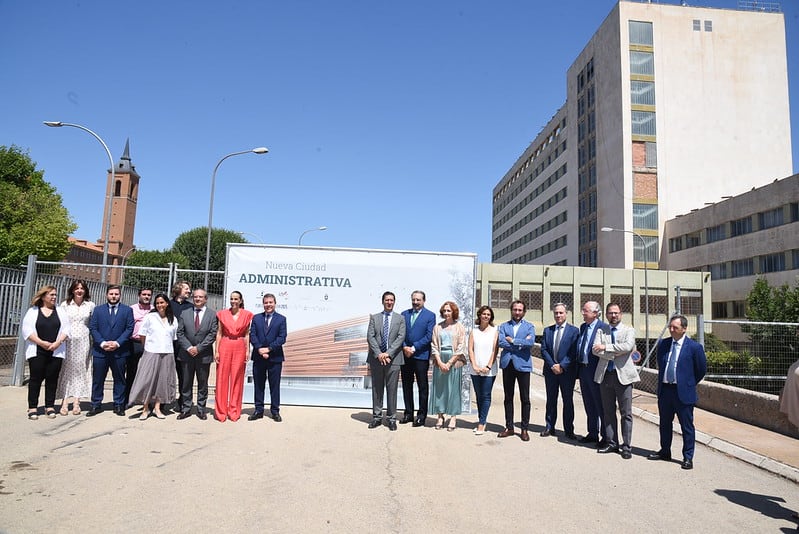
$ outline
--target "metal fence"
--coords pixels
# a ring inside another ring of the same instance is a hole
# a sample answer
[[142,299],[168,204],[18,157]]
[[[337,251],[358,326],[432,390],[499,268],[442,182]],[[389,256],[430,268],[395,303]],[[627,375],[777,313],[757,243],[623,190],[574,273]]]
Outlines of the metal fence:
[[[699,338],[704,344],[708,362],[707,380],[765,393],[779,395],[784,385],[788,368],[799,358],[799,323],[777,323],[742,321],[706,320],[699,323]],[[706,325],[712,325],[712,334],[707,333]]]
[[[29,307],[33,295],[41,286],[50,285],[56,287],[59,303],[66,298],[69,286],[76,279],[84,280],[93,302],[100,304],[105,302],[105,294],[108,284],[95,281],[97,265],[66,262],[37,261],[31,257],[26,268],[12,267],[0,267],[0,385],[14,384],[19,385],[27,378],[23,352],[25,342],[19,338],[20,323],[25,312]],[[121,302],[132,305],[138,302],[138,289],[144,287],[152,288],[154,293],[164,293],[170,296],[170,289],[177,281],[186,281],[194,288],[204,286],[206,271],[181,269],[175,264],[171,264],[167,267],[159,268],[132,266],[109,266],[109,281],[117,281],[121,288]],[[208,306],[218,310],[227,305],[227,299],[224,295],[224,271],[208,271]]]

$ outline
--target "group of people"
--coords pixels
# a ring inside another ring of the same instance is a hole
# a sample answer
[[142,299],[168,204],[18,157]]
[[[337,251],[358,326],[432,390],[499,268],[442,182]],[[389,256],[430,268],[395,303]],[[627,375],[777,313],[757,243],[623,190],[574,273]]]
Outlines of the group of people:
[[[92,417],[103,411],[104,384],[110,369],[113,380],[113,412],[124,417],[126,408],[142,403],[140,420],[166,418],[163,409],[172,405],[179,421],[192,415],[195,382],[197,391],[196,417],[207,420],[208,381],[212,361],[217,363],[214,417],[219,421],[237,421],[241,415],[245,369],[248,356],[253,360],[255,412],[247,418],[254,421],[263,417],[266,380],[270,388],[270,409],[273,421],[280,422],[280,383],[283,359],[282,347],[287,337],[286,318],[275,311],[276,297],[266,293],[262,300],[264,312],[256,315],[244,308],[243,296],[236,290],[230,294],[230,308],[216,311],[207,306],[207,293],[202,289],[191,290],[189,283],[182,280],[172,288],[171,297],[162,292],[154,296],[151,288],[140,288],[137,302],[131,307],[120,302],[121,288],[115,284],[107,287],[105,304],[96,305],[92,302],[86,281],[76,280],[68,288],[66,300],[57,306],[57,288],[47,285],[38,291],[23,319],[21,331],[26,343],[25,355],[29,365],[28,419],[39,419],[39,396],[44,383],[44,416],[56,418],[56,400],[61,399],[60,415],[81,414],[80,399],[89,397],[92,401],[86,416]],[[68,409],[71,398],[73,411]]]

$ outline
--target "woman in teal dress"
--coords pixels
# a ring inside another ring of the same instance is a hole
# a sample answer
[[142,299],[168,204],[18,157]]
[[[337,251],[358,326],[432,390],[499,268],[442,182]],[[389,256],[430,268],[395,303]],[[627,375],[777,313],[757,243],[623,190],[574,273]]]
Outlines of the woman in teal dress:
[[438,417],[435,428],[440,429],[444,426],[444,415],[451,416],[447,427],[447,431],[454,431],[457,424],[457,415],[461,414],[462,367],[466,363],[465,350],[466,333],[463,325],[457,322],[459,315],[459,308],[454,302],[448,301],[440,307],[440,315],[444,320],[434,327],[431,346],[431,354],[434,364],[429,406],[429,413],[438,413]]

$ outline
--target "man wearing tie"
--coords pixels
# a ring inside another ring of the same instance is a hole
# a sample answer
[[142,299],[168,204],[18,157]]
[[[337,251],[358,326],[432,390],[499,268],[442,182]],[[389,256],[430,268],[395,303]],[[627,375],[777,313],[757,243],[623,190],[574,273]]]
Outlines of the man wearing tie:
[[[620,452],[623,459],[631,459],[631,438],[633,418],[632,409],[632,384],[640,380],[639,374],[630,356],[635,347],[635,330],[621,323],[622,314],[618,303],[611,303],[606,306],[606,314],[609,324],[609,331],[600,330],[596,336],[592,351],[599,359],[594,379],[600,386],[602,407],[605,424],[603,429],[607,442],[606,446],[598,449],[598,453]],[[623,443],[619,444],[616,411],[617,402],[621,418],[622,436]]]
[[682,469],[692,469],[695,444],[695,431],[693,419],[693,410],[697,400],[696,384],[703,379],[707,369],[706,355],[702,346],[685,335],[688,323],[684,315],[675,315],[670,319],[669,328],[671,339],[664,339],[659,343],[657,352],[658,370],[658,404],[659,416],[660,450],[647,456],[651,460],[671,461],[672,424],[675,413],[682,429],[683,441],[683,456]]
[[286,318],[275,311],[276,299],[273,294],[268,293],[263,296],[263,304],[264,312],[254,316],[251,324],[250,341],[253,348],[252,352],[255,412],[247,418],[251,421],[263,418],[264,409],[265,386],[268,378],[270,393],[270,410],[272,418],[275,422],[281,422],[282,418],[279,412],[280,408],[280,383],[284,358],[283,347],[287,338],[287,327]]
[[[433,331],[436,321],[436,315],[424,307],[426,297],[424,292],[417,290],[411,294],[412,308],[401,312],[405,322],[405,337],[403,349],[404,363],[401,367],[401,372],[405,410],[401,424],[412,422],[412,426],[417,427],[424,426],[427,416],[429,393],[428,376],[430,352]],[[419,409],[414,420],[414,406],[413,383],[415,377],[418,390]]]
[[195,289],[192,296],[193,306],[183,311],[179,318],[177,337],[180,348],[178,359],[180,363],[179,373],[182,377],[181,394],[182,401],[181,412],[177,417],[178,421],[190,417],[193,399],[193,388],[195,375],[197,380],[197,417],[202,420],[207,420],[206,405],[208,394],[208,381],[211,363],[214,357],[214,344],[218,327],[216,312],[207,306],[207,295],[204,289]]
[[102,412],[102,406],[104,383],[110,367],[113,379],[114,414],[125,416],[125,368],[130,349],[129,340],[134,328],[133,310],[128,306],[120,303],[121,290],[119,285],[109,285],[106,292],[107,304],[96,307],[92,314],[89,325],[92,338],[93,372],[91,407],[87,414],[89,418]]
[[503,371],[503,379],[505,418],[505,429],[497,435],[501,438],[514,436],[514,386],[518,383],[522,413],[521,430],[521,441],[529,441],[528,429],[531,409],[529,394],[532,365],[531,349],[535,342],[535,329],[533,324],[528,322],[523,319],[526,312],[526,306],[522,301],[516,300],[511,303],[511,320],[500,325],[498,335],[498,344],[502,351],[500,357],[500,367]]
[[371,315],[367,333],[368,353],[367,362],[369,363],[372,382],[373,420],[369,425],[370,429],[376,428],[382,424],[382,417],[383,395],[385,388],[387,399],[387,405],[386,416],[388,421],[387,425],[390,431],[397,431],[396,416],[397,394],[400,367],[404,362],[402,347],[405,336],[405,322],[402,316],[393,311],[396,296],[390,291],[386,291],[382,296],[383,312]]
[[579,329],[575,326],[567,323],[567,309],[565,304],[557,303],[553,308],[554,324],[544,329],[544,333],[541,348],[541,353],[544,360],[543,372],[546,390],[546,402],[545,429],[540,433],[540,437],[556,436],[557,407],[559,391],[562,398],[563,426],[567,439],[576,439],[574,432],[574,414],[573,391],[577,376],[577,353],[579,334]]
[[591,353],[597,331],[608,328],[607,324],[599,320],[601,309],[599,303],[594,301],[586,301],[582,307],[581,311],[584,321],[580,328],[580,338],[578,347],[579,375],[580,385],[584,407],[587,417],[587,426],[588,434],[580,439],[580,443],[598,443],[598,449],[608,445],[604,439],[600,440],[600,429],[604,427],[604,416],[602,412],[602,403],[599,385],[594,382],[594,378],[598,363],[598,358]]

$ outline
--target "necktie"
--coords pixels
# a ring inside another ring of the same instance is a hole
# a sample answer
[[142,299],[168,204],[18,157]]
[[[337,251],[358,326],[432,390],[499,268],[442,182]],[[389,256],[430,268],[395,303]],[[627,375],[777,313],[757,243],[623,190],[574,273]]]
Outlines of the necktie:
[[389,314],[384,312],[382,331],[381,349],[382,353],[387,351],[387,342],[389,331]]
[[679,345],[676,341],[672,341],[672,347],[666,369],[666,382],[672,384],[676,383],[676,361]]
[[195,314],[194,323],[195,331],[199,330],[200,322],[200,309],[195,309]]
[[414,311],[411,316],[410,324],[413,326],[417,317],[418,313],[417,311]]
[[[611,330],[611,342],[615,344],[615,339],[616,327],[612,327]],[[615,369],[614,362],[613,360],[610,360],[608,364],[607,371],[612,371]]]
[[581,363],[586,364],[588,363],[588,360],[585,349],[586,349],[587,341],[589,337],[589,329],[587,326],[583,333],[581,342],[580,347],[580,359]]
[[266,327],[267,331],[270,325],[271,319],[271,314],[268,314],[266,317]]
[[559,347],[561,340],[562,330],[562,326],[558,325],[556,328],[556,332],[554,342],[554,358],[557,364],[560,361],[558,353],[559,353]]
[[112,318],[115,318],[116,314],[116,307],[115,305],[111,305],[110,308],[110,314]]

